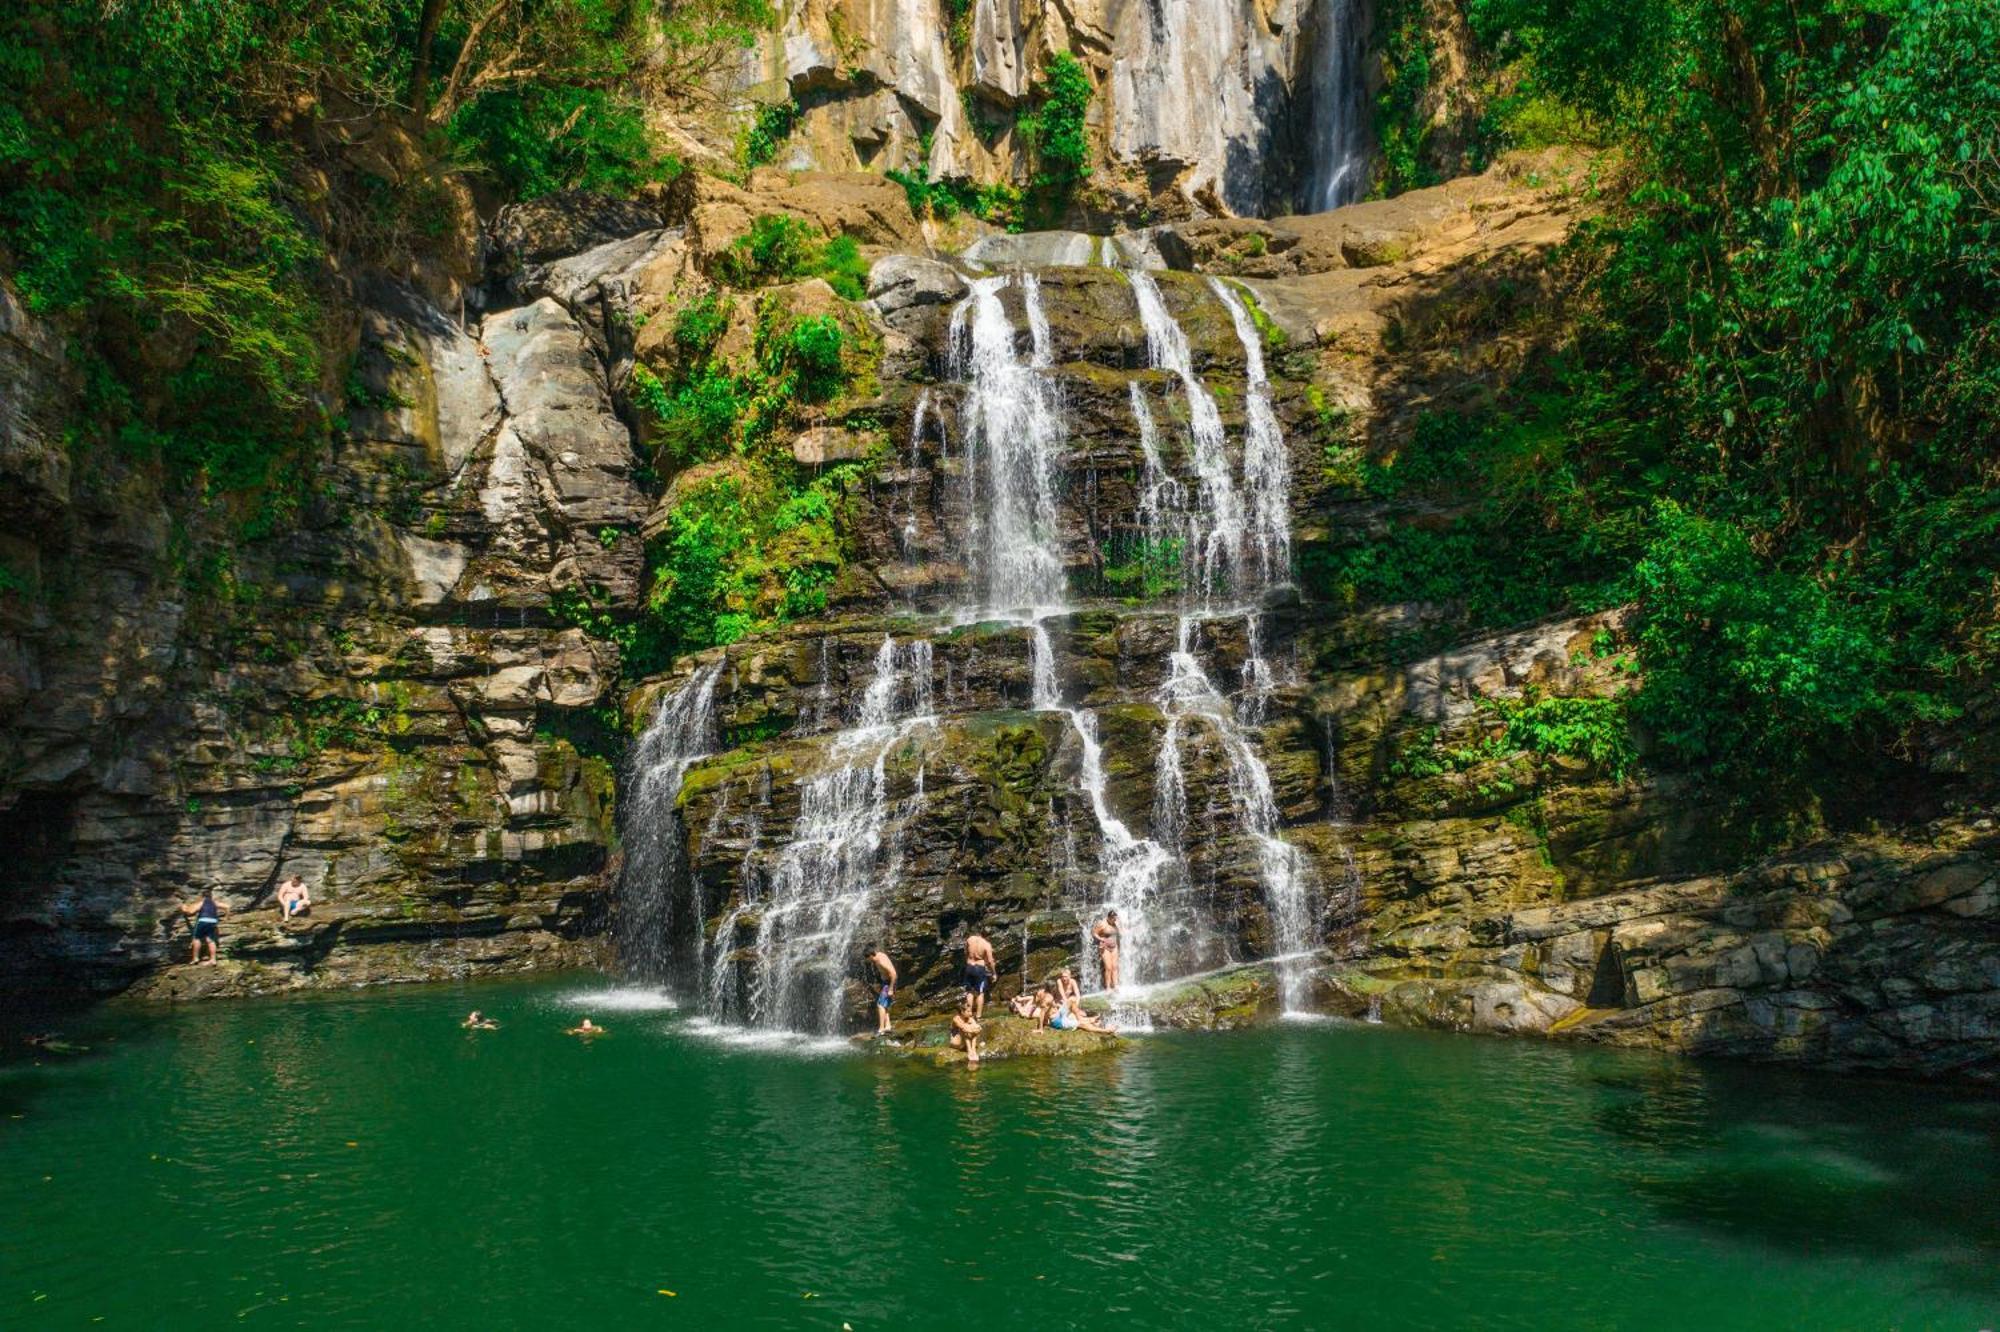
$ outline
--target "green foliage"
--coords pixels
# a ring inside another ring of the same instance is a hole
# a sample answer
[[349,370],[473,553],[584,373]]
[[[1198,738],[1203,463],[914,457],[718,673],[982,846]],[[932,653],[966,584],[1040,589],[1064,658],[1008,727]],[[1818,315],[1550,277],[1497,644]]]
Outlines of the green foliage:
[[1051,54],[1033,90],[1036,109],[1017,118],[1017,128],[1034,161],[1034,174],[1027,198],[1027,210],[1035,220],[1056,221],[1090,173],[1090,146],[1085,118],[1094,91],[1083,63],[1066,51]]
[[1863,727],[1893,719],[1906,709],[1933,710],[1919,698],[1898,696],[1891,681],[1889,650],[1855,607],[1840,603],[1813,579],[1766,566],[1741,530],[1728,523],[1695,517],[1670,504],[1662,510],[1660,534],[1634,572],[1640,614],[1634,632],[1646,683],[1636,711],[1669,753],[1744,780],[1789,780],[1824,758],[1826,747]]
[[509,197],[533,198],[573,187],[617,195],[628,194],[649,182],[670,180],[684,168],[678,159],[660,154],[646,126],[641,108],[596,88],[530,86],[521,90],[496,93],[473,102],[450,121],[449,134],[466,159],[495,181]]
[[1504,724],[1503,742],[1513,749],[1543,755],[1582,759],[1607,772],[1615,780],[1622,780],[1638,761],[1628,714],[1630,694],[1611,697],[1541,697],[1531,693],[1520,701],[1497,700],[1493,708]]
[[1003,184],[978,185],[960,178],[932,181],[929,176],[927,164],[920,161],[912,171],[888,170],[885,175],[903,187],[911,211],[919,217],[934,217],[941,221],[950,221],[963,212],[1013,231],[1021,230],[1023,197],[1020,191]]
[[663,665],[678,654],[732,641],[756,629],[822,612],[843,558],[836,520],[839,501],[859,473],[849,466],[830,470],[804,484],[774,484],[747,471],[716,476],[688,489],[670,512],[666,529],[651,547],[652,580],[644,619],[634,629],[647,661]]
[[[1923,724],[1949,716],[1992,686],[2000,596],[2000,481],[1991,465],[2000,436],[2000,146],[2000,6],[1932,0],[1863,5],[1695,0],[1477,0],[1471,27],[1510,92],[1487,120],[1512,142],[1565,134],[1617,145],[1625,163],[1608,211],[1572,241],[1564,266],[1582,280],[1559,346],[1515,382],[1462,448],[1376,457],[1366,490],[1403,498],[1456,487],[1484,498],[1460,523],[1495,543],[1532,538],[1596,584],[1638,598],[1644,689],[1631,706],[1668,758],[1718,776],[1756,799],[1784,793],[1787,783],[1841,772],[1850,786],[1893,760]],[[1528,560],[1523,581],[1551,580],[1568,603],[1583,599],[1542,561]]]
[[718,275],[733,286],[748,287],[822,276],[845,300],[865,299],[868,267],[853,237],[843,235],[822,240],[810,223],[786,214],[763,214],[754,219],[751,230],[738,238],[718,260]]
[[1424,6],[1416,0],[1388,0],[1378,18],[1382,77],[1375,108],[1379,188],[1382,193],[1395,194],[1436,183],[1426,147],[1434,128],[1425,112],[1431,91],[1432,55],[1426,36]]
[[1185,540],[1177,537],[1157,539],[1133,537],[1108,543],[1101,553],[1103,558],[1098,577],[1106,594],[1151,602],[1178,593],[1183,585],[1185,574]]
[[809,402],[823,401],[839,389],[845,379],[842,355],[847,340],[839,322],[829,315],[817,315],[794,321],[775,334],[761,350],[767,373],[774,376],[791,374],[802,398]]
[[753,168],[774,162],[795,127],[800,111],[796,103],[788,102],[761,106],[756,111],[750,125],[745,129],[739,148],[739,156],[746,167]]

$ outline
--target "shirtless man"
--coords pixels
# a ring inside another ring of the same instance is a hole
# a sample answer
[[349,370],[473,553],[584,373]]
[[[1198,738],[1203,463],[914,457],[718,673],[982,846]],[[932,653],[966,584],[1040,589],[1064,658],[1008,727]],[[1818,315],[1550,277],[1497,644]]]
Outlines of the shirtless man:
[[959,1010],[952,1016],[952,1031],[948,1041],[952,1049],[961,1049],[966,1052],[968,1066],[977,1067],[980,1061],[979,1038],[982,1028],[974,1012],[974,996],[969,990],[962,998]]
[[297,915],[305,914],[310,908],[311,903],[309,891],[302,878],[294,874],[279,885],[276,896],[283,920]]
[[1120,933],[1117,910],[1107,910],[1104,918],[1092,927],[1091,934],[1098,947],[1105,989],[1116,991],[1119,987]]
[[982,934],[975,932],[968,936],[965,945],[965,958],[964,987],[968,998],[974,1002],[974,1018],[982,1018],[987,994],[997,971],[997,961],[990,941]]
[[877,1037],[887,1036],[891,1031],[890,1010],[898,978],[898,973],[892,961],[878,944],[866,951],[865,960],[873,969],[877,978],[876,1013],[878,1020]]
[[496,1021],[488,1017],[478,1010],[473,1010],[461,1024],[462,1028],[469,1030],[497,1030],[499,1025]]
[[595,1025],[586,1015],[577,1026],[567,1030],[565,1034],[583,1037],[587,1038],[605,1034],[606,1029]]

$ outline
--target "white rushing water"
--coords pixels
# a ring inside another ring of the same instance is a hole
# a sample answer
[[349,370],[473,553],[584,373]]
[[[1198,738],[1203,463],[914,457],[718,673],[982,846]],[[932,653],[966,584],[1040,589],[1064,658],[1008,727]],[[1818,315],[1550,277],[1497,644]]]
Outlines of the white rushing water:
[[967,386],[959,411],[969,493],[969,557],[981,580],[982,609],[990,614],[1036,617],[1063,606],[1067,585],[1059,543],[1056,491],[1064,422],[1053,377],[1046,372],[1052,353],[1037,280],[1026,274],[1018,279],[1030,327],[1031,351],[1024,357],[1000,294],[1014,280],[1004,276],[975,279],[967,297],[954,309],[950,327],[953,374]]
[[[879,916],[882,889],[895,879],[895,853],[883,835],[892,815],[886,768],[889,755],[913,729],[930,722],[932,645],[926,638],[900,645],[885,634],[852,723],[830,739],[824,768],[799,786],[799,811],[770,876],[768,893],[752,897],[746,876],[744,897],[718,927],[709,984],[711,1011],[735,1016],[751,1027],[829,1033],[839,1030],[846,979],[864,927]],[[727,944],[746,916],[755,918],[755,940],[747,960],[732,956]],[[750,967],[740,1011],[733,988],[736,967]]]
[[1303,212],[1321,212],[1360,200],[1370,187],[1369,114],[1366,72],[1369,11],[1368,0],[1315,0],[1311,89],[1313,110],[1309,148],[1311,167],[1306,184]]
[[[629,829],[627,867],[620,881],[620,943],[626,967],[645,980],[660,981],[667,976],[675,933],[673,887],[683,876],[683,830],[677,806],[683,778],[693,763],[715,751],[717,740],[713,695],[725,663],[720,658],[697,668],[680,687],[662,698],[631,756],[625,803]],[[698,900],[691,905],[694,921],[690,934],[698,942],[702,907]]]
[[[1184,846],[1188,818],[1183,747],[1195,725],[1211,730],[1226,762],[1232,811],[1237,827],[1253,846],[1277,954],[1295,959],[1315,945],[1313,885],[1301,855],[1285,841],[1270,775],[1248,728],[1262,720],[1277,680],[1262,652],[1262,617],[1256,605],[1242,612],[1246,649],[1237,704],[1231,705],[1210,677],[1196,650],[1199,625],[1230,613],[1218,600],[1265,593],[1290,578],[1289,470],[1255,321],[1239,293],[1218,279],[1209,279],[1209,289],[1228,311],[1246,361],[1243,490],[1249,497],[1248,518],[1235,498],[1213,396],[1195,375],[1187,342],[1150,275],[1130,274],[1152,364],[1179,378],[1187,398],[1191,456],[1201,482],[1193,495],[1198,511],[1187,518],[1188,530],[1201,534],[1202,554],[1189,571],[1168,675],[1157,698],[1167,722],[1155,764],[1155,825],[1176,850]],[[1135,389],[1133,405],[1146,465],[1141,513],[1151,542],[1170,528],[1165,504],[1152,496],[1173,494],[1152,477],[1159,452],[1152,415]],[[1296,962],[1279,964],[1282,1007],[1289,1012],[1305,999],[1303,967]]]

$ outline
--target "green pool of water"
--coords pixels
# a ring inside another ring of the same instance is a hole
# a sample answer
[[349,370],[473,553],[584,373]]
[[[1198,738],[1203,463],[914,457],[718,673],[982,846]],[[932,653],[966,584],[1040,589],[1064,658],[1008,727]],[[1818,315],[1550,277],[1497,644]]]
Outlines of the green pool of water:
[[[1144,1037],[1120,1058],[937,1069],[840,1053],[730,1046],[678,1013],[617,1008],[594,980],[197,1007],[159,1016],[107,1016],[71,1033],[90,1053],[0,1065],[0,1327],[176,1327],[911,1327],[1986,1328],[2000,1315],[2000,1102],[1982,1095],[1514,1042],[1319,1024],[1232,1035]],[[613,1033],[588,1046],[558,1033],[585,1010]],[[466,1035],[454,1023],[475,1004],[506,1022],[501,1032]]]

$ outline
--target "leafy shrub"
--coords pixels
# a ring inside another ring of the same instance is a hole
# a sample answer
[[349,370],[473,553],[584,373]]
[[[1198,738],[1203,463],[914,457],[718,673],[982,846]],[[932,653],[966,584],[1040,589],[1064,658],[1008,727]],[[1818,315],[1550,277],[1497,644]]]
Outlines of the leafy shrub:
[[1834,600],[1820,584],[1802,575],[1771,568],[1757,557],[1741,529],[1666,506],[1661,515],[1661,533],[1634,572],[1639,612],[1634,635],[1647,682],[1634,707],[1665,749],[1685,761],[1708,764],[1725,776],[1787,779],[1797,775],[1835,740],[1897,713],[1899,704],[1886,688],[1887,652],[1854,608]]
[[751,168],[766,165],[776,160],[780,150],[795,127],[801,109],[794,103],[788,102],[758,107],[749,127],[745,130],[739,151],[745,166]]

